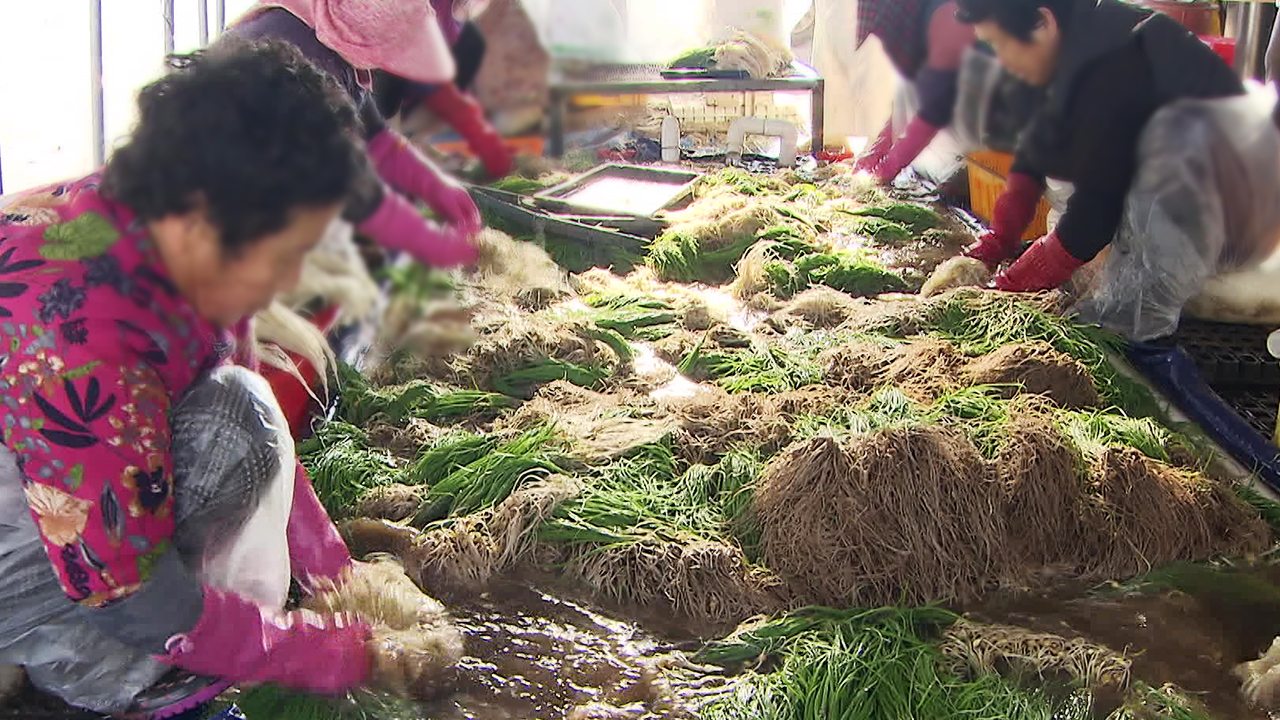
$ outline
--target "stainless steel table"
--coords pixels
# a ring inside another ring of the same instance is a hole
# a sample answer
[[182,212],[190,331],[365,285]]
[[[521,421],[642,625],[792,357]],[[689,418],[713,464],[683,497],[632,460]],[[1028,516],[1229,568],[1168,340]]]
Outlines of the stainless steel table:
[[568,104],[575,97],[585,95],[615,96],[624,95],[773,92],[808,92],[811,98],[812,120],[812,151],[817,153],[823,150],[825,83],[815,70],[797,61],[793,66],[793,74],[788,77],[764,79],[707,79],[667,80],[660,77],[665,65],[647,65],[598,66],[581,70],[553,69],[549,90],[550,108],[549,155],[560,158],[564,153],[564,122]]

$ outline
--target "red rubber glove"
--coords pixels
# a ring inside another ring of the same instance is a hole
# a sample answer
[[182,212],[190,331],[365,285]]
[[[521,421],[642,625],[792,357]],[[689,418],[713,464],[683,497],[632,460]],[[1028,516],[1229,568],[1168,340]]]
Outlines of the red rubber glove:
[[996,289],[1011,292],[1034,292],[1056,288],[1067,282],[1084,263],[1067,252],[1054,231],[1037,241],[1014,263],[1005,271],[995,276],[992,283]]
[[309,591],[315,589],[318,581],[337,581],[342,572],[353,565],[353,559],[339,532],[320,501],[302,465],[296,467],[293,501],[286,533],[293,576]]
[[907,166],[911,164],[932,141],[940,130],[917,116],[911,122],[904,133],[894,144],[874,171],[878,181],[884,185],[893,181]]
[[444,227],[423,218],[414,206],[396,191],[386,187],[380,207],[356,229],[385,248],[406,252],[422,264],[446,269],[473,264],[478,257],[478,249],[470,239],[470,234],[456,227]]
[[270,683],[313,693],[337,694],[364,686],[369,683],[372,661],[368,643],[371,637],[370,626],[346,614],[322,615],[310,611],[278,612],[265,609],[235,594],[205,586],[202,615],[195,628],[168,640],[162,660],[192,673],[223,678],[239,685]]
[[483,108],[473,99],[462,92],[451,82],[438,87],[426,97],[425,104],[434,114],[453,128],[465,139],[472,150],[481,160],[489,176],[494,179],[505,177],[512,171],[513,159],[511,152],[501,137],[485,118]]
[[893,145],[892,120],[885,127],[872,145],[855,163],[855,170],[861,172],[874,172],[875,168],[881,163]]
[[423,201],[449,224],[464,235],[474,235],[482,229],[482,221],[479,211],[464,187],[446,175],[402,136],[390,128],[386,128],[369,142],[368,149],[380,176],[395,189]]
[[966,249],[964,255],[984,262],[993,269],[1004,261],[1017,255],[1023,235],[1035,216],[1038,204],[1045,188],[1038,179],[1024,173],[1011,173],[1007,180],[1005,189],[999,197],[993,210],[991,231],[986,234],[975,244]]

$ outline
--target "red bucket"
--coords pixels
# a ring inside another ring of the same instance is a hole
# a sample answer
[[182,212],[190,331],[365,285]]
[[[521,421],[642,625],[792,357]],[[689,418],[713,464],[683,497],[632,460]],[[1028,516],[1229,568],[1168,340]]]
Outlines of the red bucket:
[[1236,54],[1237,42],[1235,38],[1229,38],[1217,36],[1200,36],[1200,39],[1204,42],[1220,56],[1229,65],[1234,67]]

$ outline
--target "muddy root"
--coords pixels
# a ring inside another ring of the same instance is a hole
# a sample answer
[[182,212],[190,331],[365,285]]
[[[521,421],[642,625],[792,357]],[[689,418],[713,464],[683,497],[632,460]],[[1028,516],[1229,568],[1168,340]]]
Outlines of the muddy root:
[[765,570],[750,567],[742,551],[735,547],[717,542],[700,541],[688,544],[661,542],[642,542],[579,554],[570,560],[568,572],[591,588],[596,594],[610,602],[664,610],[695,624],[731,627],[757,614],[775,612],[783,607],[780,581]]
[[481,517],[465,517],[445,526],[422,533],[402,555],[408,574],[421,586],[443,593],[473,593],[483,591],[497,571],[497,563],[502,551],[488,532]]
[[380,558],[372,562],[357,564],[334,583],[319,591],[304,603],[305,609],[324,614],[352,614],[370,623],[374,633],[369,645],[374,659],[372,677],[374,686],[402,697],[429,700],[449,690],[454,684],[457,663],[465,653],[462,634],[440,602],[424,594],[406,574],[399,562],[388,558]]
[[413,486],[398,484],[374,487],[361,496],[356,505],[355,516],[397,522],[407,521],[417,513],[425,499],[429,490],[426,486]]
[[1091,574],[1108,578],[1132,577],[1149,571],[1156,565],[1174,561],[1201,561],[1217,555],[1241,556],[1259,553],[1266,547],[1271,532],[1259,515],[1226,489],[1202,476],[1168,466],[1131,449],[1109,449],[1100,456],[1093,467],[1093,492],[1097,498],[1088,514],[1099,539]]
[[693,464],[713,464],[735,447],[742,445],[760,448],[766,455],[778,452],[793,439],[790,425],[771,397],[752,393],[731,394],[717,388],[703,390],[692,396],[665,399],[659,402],[659,407],[670,413],[678,421],[678,429],[674,436],[676,449],[682,458]]
[[840,607],[913,604],[977,598],[1006,565],[1002,487],[989,479],[982,459],[969,441],[956,431],[928,427],[887,430],[854,438],[844,447],[832,438],[820,437],[790,449],[769,466],[757,491],[756,504],[767,565],[792,584],[804,601]]
[[1069,356],[1058,352],[1046,343],[1032,343],[1005,346],[972,362],[964,371],[965,379],[973,385],[1007,385],[1006,397],[1011,397],[1019,392],[1046,396],[1060,407],[1067,409],[1097,408],[1101,402],[1097,389],[1087,369],[1080,363]]
[[1079,454],[1055,426],[1044,417],[1028,414],[1012,418],[1008,441],[995,461],[996,478],[1003,484],[1007,497],[1007,513],[1011,550],[1018,568],[1034,569],[1047,566],[1068,565],[1073,570],[1096,546],[1086,521],[1089,504],[1086,478],[1082,472]]
[[783,327],[790,327],[792,318],[801,321],[809,327],[821,329],[829,329],[841,326],[854,316],[858,307],[857,301],[847,294],[827,287],[821,286],[804,291],[789,301],[777,315],[777,324]]
[[949,670],[961,677],[1002,672],[1011,667],[1031,671],[1041,676],[1062,674],[1087,683],[1090,688],[1110,687],[1122,690],[1128,687],[1131,677],[1132,661],[1123,654],[1081,638],[1069,639],[1055,634],[1039,633],[1015,626],[977,624],[961,618],[945,632],[939,649],[948,662]]
[[498,569],[503,570],[514,567],[533,554],[537,547],[536,532],[543,522],[551,518],[561,505],[579,494],[583,487],[573,478],[556,475],[519,489],[496,507],[487,521],[488,531],[499,550],[496,561]]

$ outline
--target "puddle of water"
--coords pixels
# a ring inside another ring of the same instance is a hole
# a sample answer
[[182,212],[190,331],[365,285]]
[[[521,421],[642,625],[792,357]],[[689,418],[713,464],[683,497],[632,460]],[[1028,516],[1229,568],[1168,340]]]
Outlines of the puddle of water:
[[722,317],[726,319],[728,325],[739,331],[750,332],[768,317],[767,313],[750,310],[740,301],[725,289],[717,287],[699,287],[699,292],[706,303],[713,317]]
[[1236,664],[1258,658],[1280,632],[1280,603],[1244,591],[1245,584],[1260,580],[1273,587],[1280,579],[1280,571],[1273,569],[1214,574],[1210,582],[1187,592],[1168,592],[1157,595],[1106,598],[1022,597],[991,601],[969,611],[974,620],[1015,625],[1067,637],[1083,637],[1127,654],[1133,659],[1132,677],[1155,687],[1171,682],[1204,704],[1217,720],[1267,717],[1239,699],[1240,682],[1231,673]]
[[687,717],[675,692],[662,681],[658,665],[677,647],[630,624],[610,619],[586,607],[520,585],[504,583],[479,597],[450,607],[466,637],[468,656],[461,665],[457,692],[448,699],[426,709],[434,720],[541,720],[634,718],[638,720],[664,720]]

